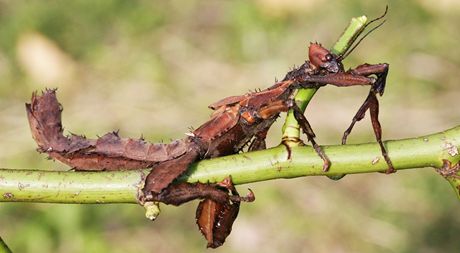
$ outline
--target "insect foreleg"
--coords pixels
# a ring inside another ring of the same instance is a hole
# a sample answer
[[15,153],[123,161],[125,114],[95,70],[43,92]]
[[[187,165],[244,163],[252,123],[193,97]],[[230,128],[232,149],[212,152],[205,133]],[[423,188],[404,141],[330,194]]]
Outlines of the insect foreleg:
[[347,72],[338,72],[340,73],[335,73],[323,75],[318,75],[306,76],[297,81],[302,88],[307,88],[320,87],[329,84],[340,87],[358,86],[369,85],[373,85],[377,81],[373,78],[355,74]]
[[372,90],[373,90],[381,95],[383,95],[386,83],[386,79],[389,69],[389,65],[385,63],[377,64],[367,64],[367,63],[358,66],[354,69],[347,71],[347,73],[351,73],[356,75],[365,76],[367,77],[371,75],[375,75],[377,78],[372,86]]

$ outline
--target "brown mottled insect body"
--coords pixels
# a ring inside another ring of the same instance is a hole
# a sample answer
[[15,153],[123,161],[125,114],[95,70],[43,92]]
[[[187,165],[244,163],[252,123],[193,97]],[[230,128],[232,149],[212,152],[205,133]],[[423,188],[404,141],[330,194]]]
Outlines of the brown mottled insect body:
[[265,140],[268,130],[281,113],[293,109],[294,115],[314,149],[324,162],[323,170],[327,171],[331,165],[329,159],[315,140],[315,134],[308,121],[294,101],[294,96],[298,88],[317,88],[329,84],[340,87],[363,85],[371,86],[368,96],[354,117],[342,140],[344,145],[355,123],[363,118],[368,109],[375,135],[388,166],[387,172],[395,171],[382,142],[381,126],[378,120],[379,106],[376,94],[383,95],[389,68],[388,64],[364,64],[345,72],[342,61],[354,48],[341,55],[335,55],[317,43],[311,43],[309,47],[309,60],[288,73],[283,80],[264,90],[248,93],[244,95],[227,97],[209,106],[214,112],[210,119],[183,139],[166,144],[155,144],[140,140],[121,138],[115,132],[107,134],[95,140],[76,135],[64,136],[61,121],[62,109],[56,98],[55,90],[47,90],[40,96],[34,93],[31,104],[25,104],[33,137],[37,143],[40,151],[78,170],[108,170],[153,168],[146,179],[140,201],[159,201],[167,204],[178,205],[196,199],[204,199],[199,205],[197,212],[197,222],[210,247],[219,247],[229,234],[239,209],[239,201],[254,201],[252,193],[245,197],[240,197],[229,179],[220,185],[179,183],[174,181],[186,171],[190,164],[198,160],[234,154],[241,151],[249,142],[249,150],[266,149]]

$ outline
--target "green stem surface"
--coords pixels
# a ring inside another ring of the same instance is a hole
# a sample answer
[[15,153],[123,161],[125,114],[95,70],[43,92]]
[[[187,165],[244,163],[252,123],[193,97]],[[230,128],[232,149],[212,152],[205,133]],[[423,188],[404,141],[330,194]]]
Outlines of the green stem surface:
[[[331,52],[337,55],[343,54],[351,46],[353,42],[362,32],[367,21],[367,16],[362,16],[353,18],[352,18],[348,26],[331,49]],[[298,123],[294,116],[293,111],[289,109],[282,131],[282,135],[283,139],[292,146],[299,144],[300,132],[300,128]],[[299,89],[295,97],[295,102],[303,112],[304,111],[318,89],[319,88],[310,88],[306,89]]]
[[[290,160],[288,157],[288,149],[283,145],[261,151],[245,153],[201,161],[192,165],[186,174],[178,180],[190,182],[218,182],[230,175],[236,185],[275,179],[325,175],[330,176],[345,174],[367,173],[387,170],[387,166],[377,143],[324,146],[324,150],[332,162],[329,172],[322,172],[323,162],[311,147],[307,146],[292,147]],[[42,202],[65,203],[137,203],[137,195],[142,186],[145,174],[148,170],[134,171],[100,172],[80,172],[68,171],[64,172],[0,169],[0,202]],[[396,170],[426,167],[442,167],[442,159],[447,159],[454,163],[458,163],[460,159],[459,151],[460,147],[460,125],[452,129],[442,132],[417,138],[387,141],[385,143]]]

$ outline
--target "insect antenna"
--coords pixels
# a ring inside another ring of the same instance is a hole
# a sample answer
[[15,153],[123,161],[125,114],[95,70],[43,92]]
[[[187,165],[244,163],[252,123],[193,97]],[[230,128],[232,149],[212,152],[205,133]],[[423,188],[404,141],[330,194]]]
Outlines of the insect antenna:
[[375,18],[372,20],[366,23],[363,28],[364,29],[370,25],[371,24],[375,22],[380,20],[385,17],[388,11],[388,6],[387,4],[384,12],[380,17]]
[[377,29],[384,24],[386,20],[383,21],[375,27],[370,30],[357,41],[345,54],[340,56],[339,59],[339,60],[343,60],[344,59],[352,52],[353,52],[356,47],[372,32]]
[[[370,30],[365,34],[357,41],[352,43],[353,45],[343,53],[344,54],[339,55],[338,60],[340,61],[344,59],[352,52],[353,52],[356,47],[371,33],[377,29],[381,26],[387,21],[385,20],[384,20],[376,26]],[[384,12],[381,16],[374,19],[368,22],[363,26],[362,31],[364,31],[367,27],[373,23],[378,21],[385,17],[388,11],[388,6],[387,4]]]

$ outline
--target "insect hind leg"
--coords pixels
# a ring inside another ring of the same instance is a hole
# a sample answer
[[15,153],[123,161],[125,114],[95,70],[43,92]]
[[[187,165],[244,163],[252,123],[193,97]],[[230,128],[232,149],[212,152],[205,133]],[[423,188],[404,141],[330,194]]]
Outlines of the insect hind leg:
[[342,144],[346,144],[347,137],[351,133],[352,129],[356,122],[361,120],[365,117],[365,113],[368,109],[370,111],[371,121],[375,136],[381,150],[382,155],[384,158],[388,166],[386,173],[391,173],[395,172],[395,170],[390,158],[389,159],[388,153],[383,143],[382,138],[382,132],[381,125],[378,118],[379,110],[379,104],[375,92],[371,89],[368,96],[354,117],[353,116],[352,122],[349,127],[344,133],[342,140]]

